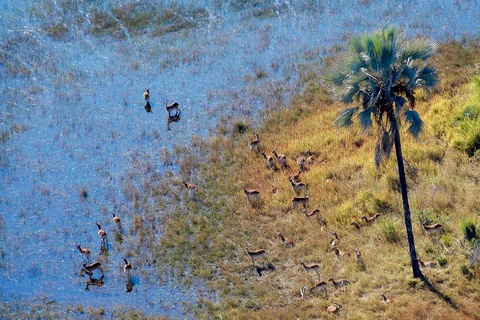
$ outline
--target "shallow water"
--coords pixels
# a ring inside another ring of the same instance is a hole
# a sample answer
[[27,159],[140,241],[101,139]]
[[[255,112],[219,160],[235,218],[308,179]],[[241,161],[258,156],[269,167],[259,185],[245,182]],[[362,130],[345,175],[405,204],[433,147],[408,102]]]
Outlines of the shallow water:
[[[257,7],[238,8],[225,2],[220,6],[217,1],[176,1],[181,5],[203,7],[211,16],[197,28],[156,38],[141,34],[119,41],[108,37],[96,38],[79,28],[65,40],[54,40],[42,30],[42,20],[30,15],[32,4],[40,11],[52,1],[17,1],[5,0],[0,3],[0,41],[2,52],[9,50],[13,60],[24,63],[29,68],[30,76],[13,75],[4,63],[0,65],[0,129],[10,135],[0,146],[0,295],[3,301],[24,300],[45,296],[61,304],[100,307],[126,306],[143,310],[148,314],[175,317],[192,317],[184,310],[183,302],[195,303],[201,284],[195,285],[195,290],[182,288],[173,275],[159,277],[149,247],[136,257],[138,234],[132,231],[132,217],[142,214],[142,207],[136,209],[126,187],[132,185],[141,191],[145,181],[159,183],[166,168],[181,176],[174,157],[167,156],[174,147],[188,145],[194,136],[206,137],[217,122],[230,117],[244,119],[258,125],[258,110],[275,107],[278,100],[269,89],[279,84],[283,89],[281,104],[301,88],[297,87],[297,72],[300,65],[329,52],[333,46],[342,44],[350,35],[367,31],[392,23],[403,28],[408,36],[423,34],[439,41],[479,36],[480,7],[478,1],[357,1],[266,1],[263,7],[279,9],[266,18],[255,14]],[[105,266],[105,285],[84,290],[86,278],[79,276],[82,258],[76,247],[77,243],[91,248],[93,260],[101,260]],[[167,115],[162,105],[176,100],[182,108],[181,122],[171,124],[171,130],[167,130]],[[134,266],[134,289],[127,294],[122,258],[128,254]],[[109,235],[109,255],[102,255],[95,222],[100,222]],[[112,211],[122,218],[125,232],[122,243],[115,241],[115,226],[111,220]],[[147,114],[143,108],[142,92],[150,86],[153,113]],[[150,169],[139,170],[138,165],[151,165]],[[252,82],[259,73],[264,76]],[[84,189],[89,197],[81,196]]]

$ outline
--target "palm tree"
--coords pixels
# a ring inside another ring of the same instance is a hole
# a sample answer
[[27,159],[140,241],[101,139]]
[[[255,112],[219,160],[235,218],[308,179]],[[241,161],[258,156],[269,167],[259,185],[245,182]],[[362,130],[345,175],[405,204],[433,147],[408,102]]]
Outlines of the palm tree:
[[394,145],[396,153],[406,229],[414,278],[423,278],[417,258],[411,221],[399,128],[403,120],[409,124],[408,132],[417,138],[424,124],[415,109],[415,89],[422,88],[428,92],[438,81],[438,76],[435,69],[427,61],[437,51],[437,44],[431,39],[419,38],[407,41],[402,38],[400,32],[394,27],[387,27],[369,34],[353,37],[350,49],[343,58],[336,63],[327,74],[326,79],[331,86],[335,95],[346,104],[359,103],[359,106],[352,107],[344,110],[336,120],[336,124],[342,126],[350,126],[356,119],[364,129],[368,129],[375,123],[378,134],[378,138],[375,149],[375,164],[378,168],[382,161],[388,159]]

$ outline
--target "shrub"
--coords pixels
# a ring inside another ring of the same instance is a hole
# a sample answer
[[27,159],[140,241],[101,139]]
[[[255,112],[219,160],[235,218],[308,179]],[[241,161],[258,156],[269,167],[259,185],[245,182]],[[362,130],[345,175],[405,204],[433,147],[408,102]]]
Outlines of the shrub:
[[387,219],[381,219],[379,222],[380,227],[387,241],[391,243],[395,243],[401,240],[398,232],[397,230],[398,222],[393,219],[385,218]]
[[476,238],[477,238],[477,234],[475,222],[471,219],[467,219],[461,223],[461,230],[462,230],[466,240],[470,241]]

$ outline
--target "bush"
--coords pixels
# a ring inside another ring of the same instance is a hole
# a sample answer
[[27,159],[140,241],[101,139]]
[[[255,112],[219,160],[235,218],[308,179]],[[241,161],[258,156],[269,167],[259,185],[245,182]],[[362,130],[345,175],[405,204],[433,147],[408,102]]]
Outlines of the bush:
[[468,219],[463,222],[461,226],[461,230],[462,230],[466,240],[470,241],[476,238],[477,238],[477,234],[475,222],[471,219]]
[[397,228],[398,224],[396,220],[390,219],[381,219],[379,222],[380,227],[387,241],[391,243],[395,243],[399,241],[400,239],[399,232],[398,234]]

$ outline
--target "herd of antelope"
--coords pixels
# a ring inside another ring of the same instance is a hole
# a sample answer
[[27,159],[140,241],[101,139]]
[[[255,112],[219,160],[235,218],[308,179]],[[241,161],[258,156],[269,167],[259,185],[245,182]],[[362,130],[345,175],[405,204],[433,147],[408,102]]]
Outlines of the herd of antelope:
[[[92,254],[90,249],[86,247],[82,247],[80,243],[76,247],[81,254],[82,258],[82,265],[80,273],[80,276],[88,275],[85,290],[88,291],[90,286],[100,287],[104,285],[104,278],[105,276],[103,267],[101,261],[96,261],[92,262]],[[96,222],[97,232],[100,242],[100,252],[107,253],[108,251],[107,232],[102,227],[100,223]],[[127,292],[131,292],[133,288],[132,275],[131,277],[132,264],[124,257],[122,257],[124,264],[123,268],[126,281]],[[123,229],[120,218],[114,213],[112,213],[113,218],[112,219],[113,223],[116,227],[117,235],[121,237],[123,233]]]
[[[291,200],[291,211],[301,210],[307,218],[320,215],[320,209],[316,208],[309,210],[309,206],[310,196],[307,184],[301,181],[300,176],[309,169],[307,167],[313,165],[317,160],[317,156],[310,150],[291,158],[295,163],[298,171],[293,175],[288,174],[288,180],[293,192]],[[306,263],[301,260],[300,265],[307,275],[313,273],[317,275],[319,279],[310,287],[309,291],[312,295],[320,291],[326,299],[328,282],[337,290],[332,294],[336,295],[347,292],[347,288],[350,283],[348,279],[330,277],[327,281],[322,281],[320,273],[320,265],[316,263]],[[251,151],[262,156],[267,169],[276,171],[291,168],[286,155],[277,153],[277,150],[273,150],[271,155],[266,154],[262,149],[259,134],[255,132],[253,139],[248,142],[248,146]],[[364,268],[365,266],[360,249],[356,248],[352,252],[341,249],[340,239],[336,231],[331,232],[332,238],[330,245],[330,251],[339,259],[353,259],[358,266]],[[248,204],[255,208],[263,204],[260,190],[251,188],[244,187],[243,188]],[[363,226],[373,225],[381,216],[380,212],[371,216],[363,215],[360,221],[355,220],[350,223],[355,229],[359,229]],[[254,267],[256,260],[261,258],[264,262],[268,261],[267,256],[267,251],[262,248],[252,250],[247,246],[246,251],[251,260]],[[276,234],[283,246],[287,248],[291,248],[295,246],[295,241],[285,236],[285,226],[281,231]],[[422,228],[428,236],[443,231],[443,226],[438,223],[430,225],[422,224]],[[438,264],[434,261],[425,261],[417,259],[422,267],[434,267]],[[327,312],[334,313],[338,312],[342,306],[335,303],[327,308]],[[322,217],[318,217],[318,221],[322,228],[328,227],[326,219]],[[301,298],[304,298],[307,291],[307,287],[303,286],[300,291]],[[382,302],[387,303],[391,301],[384,294],[380,295]],[[277,187],[273,186],[272,193],[278,193]],[[259,272],[259,276],[263,275]]]

